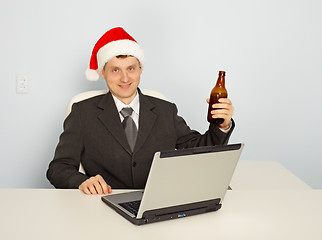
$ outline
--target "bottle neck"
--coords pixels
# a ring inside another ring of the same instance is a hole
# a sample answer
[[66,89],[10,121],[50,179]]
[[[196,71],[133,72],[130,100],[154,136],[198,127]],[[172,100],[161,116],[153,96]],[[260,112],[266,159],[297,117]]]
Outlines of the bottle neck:
[[225,76],[223,75],[219,75],[218,79],[217,80],[216,87],[225,88]]

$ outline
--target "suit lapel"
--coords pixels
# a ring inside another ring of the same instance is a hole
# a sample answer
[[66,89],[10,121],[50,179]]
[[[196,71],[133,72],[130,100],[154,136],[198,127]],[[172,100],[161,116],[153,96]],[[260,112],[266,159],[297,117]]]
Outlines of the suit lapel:
[[[122,146],[128,153],[132,154],[132,152],[127,141],[124,130],[121,123],[118,112],[116,107],[112,96],[109,91],[102,99],[98,104],[98,108],[101,108],[103,111],[98,117],[105,127]],[[149,99],[138,90],[140,97],[139,129],[136,144],[134,149],[134,153],[138,151],[144,144],[150,134],[153,127],[158,116],[152,111],[154,109],[155,105],[150,102]]]
[[122,146],[125,150],[131,154],[132,153],[126,138],[125,133],[120,120],[119,115],[112,96],[110,92],[108,92],[102,99],[97,106],[103,110],[101,114],[98,117],[105,127]]
[[157,116],[152,110],[154,109],[155,105],[150,102],[148,98],[139,91],[140,97],[140,103],[139,124],[139,128],[138,135],[136,143],[134,150],[134,153],[138,151],[143,145],[149,136],[157,118]]

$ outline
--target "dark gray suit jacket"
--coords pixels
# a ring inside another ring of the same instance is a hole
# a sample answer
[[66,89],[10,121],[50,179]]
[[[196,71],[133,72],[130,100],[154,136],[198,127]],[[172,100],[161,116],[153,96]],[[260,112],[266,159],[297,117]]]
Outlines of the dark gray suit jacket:
[[[228,133],[224,133],[214,124],[210,124],[208,131],[203,135],[189,128],[183,118],[178,116],[175,104],[156,98],[144,95],[139,90],[140,98],[139,130],[135,148],[132,154],[129,146],[112,96],[110,92],[106,94],[94,97],[74,104],[71,112],[64,122],[64,130],[60,137],[59,143],[56,149],[54,158],[49,165],[46,178],[57,188],[78,188],[80,184],[91,176],[100,174],[112,188],[144,188],[155,151],[178,149],[200,146],[227,144],[235,123]],[[87,175],[77,172],[81,161]]]

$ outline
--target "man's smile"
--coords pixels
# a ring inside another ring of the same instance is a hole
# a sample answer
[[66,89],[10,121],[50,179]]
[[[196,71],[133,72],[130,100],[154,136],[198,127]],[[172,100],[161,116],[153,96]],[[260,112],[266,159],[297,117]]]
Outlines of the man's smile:
[[128,83],[130,84],[120,85],[118,86],[121,87],[123,89],[128,89],[132,84],[133,83]]

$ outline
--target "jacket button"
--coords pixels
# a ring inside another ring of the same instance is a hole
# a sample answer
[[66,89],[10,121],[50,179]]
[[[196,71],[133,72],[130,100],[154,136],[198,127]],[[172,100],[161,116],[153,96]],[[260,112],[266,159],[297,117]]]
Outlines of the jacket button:
[[132,165],[134,167],[136,167],[137,163],[135,162],[133,162]]

